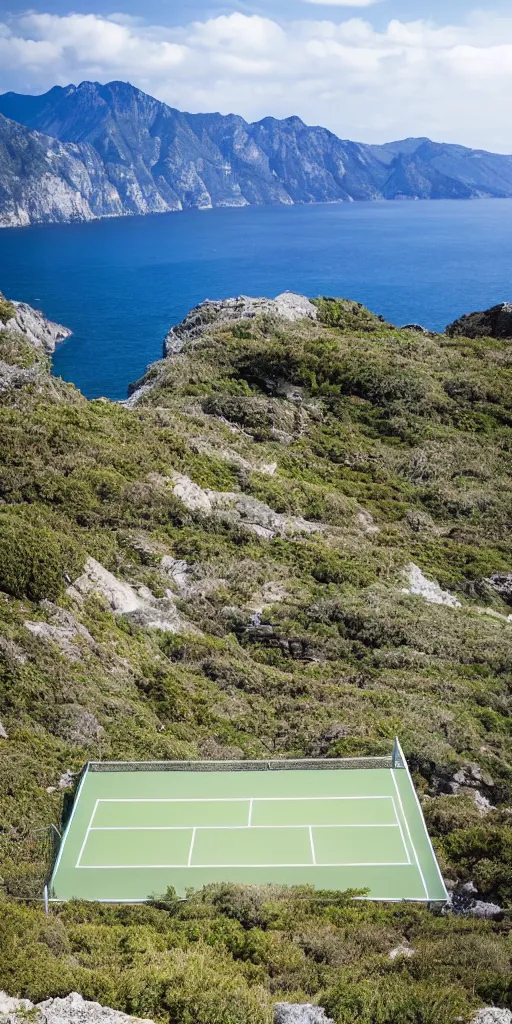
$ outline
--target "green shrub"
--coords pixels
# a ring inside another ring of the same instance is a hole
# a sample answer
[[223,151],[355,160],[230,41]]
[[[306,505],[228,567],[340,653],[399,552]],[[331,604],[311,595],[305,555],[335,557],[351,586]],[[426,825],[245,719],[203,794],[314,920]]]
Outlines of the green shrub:
[[166,972],[166,982],[163,1005],[170,1015],[170,1019],[177,1024],[272,1024],[272,1011],[270,998],[263,988],[249,986],[243,975],[236,967],[232,960],[214,953],[210,947],[199,943],[191,950],[186,952],[179,950],[172,952]]
[[0,589],[18,598],[26,597],[36,602],[44,599],[55,600],[67,586],[66,575],[75,578],[81,572],[85,559],[85,554],[69,534],[56,530],[47,522],[44,514],[39,514],[33,508],[28,512],[18,507],[5,507],[0,509]]
[[321,995],[320,1000],[328,1015],[333,1017],[337,1024],[384,1024],[453,1024],[458,1019],[467,1017],[473,1002],[460,988],[454,985],[428,982],[414,982],[406,971],[398,972],[388,977],[378,977],[355,983],[345,976],[339,984]]
[[16,310],[12,303],[10,303],[0,292],[0,322],[4,324],[15,316]]

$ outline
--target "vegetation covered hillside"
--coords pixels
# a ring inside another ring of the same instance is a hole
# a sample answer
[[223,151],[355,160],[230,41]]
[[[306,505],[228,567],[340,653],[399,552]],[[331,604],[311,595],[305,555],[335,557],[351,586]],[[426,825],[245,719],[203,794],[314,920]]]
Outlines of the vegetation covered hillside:
[[[2,723],[0,801],[1,906],[0,987],[36,1001],[75,990],[120,1009],[171,1024],[265,1024],[275,1001],[319,1002],[338,1024],[448,1024],[469,1020],[481,1003],[512,1007],[510,915],[512,900],[511,734],[512,630],[512,342],[396,329],[353,303],[323,298],[314,304],[318,319],[285,320],[266,311],[250,319],[212,320],[176,355],[153,366],[127,406],[85,399],[74,387],[49,376],[45,360],[27,361],[27,340],[6,329],[0,332],[0,368],[20,366],[0,389],[0,717]],[[70,777],[89,758],[214,758],[339,756],[387,753],[397,732],[409,758],[445,878],[454,890],[470,883],[474,894],[505,909],[488,920],[430,912],[420,906],[349,903],[342,895],[216,886],[177,904],[171,893],[147,907],[61,906],[46,920],[40,906],[41,845],[34,830],[60,819]],[[388,956],[403,943],[413,955]]]

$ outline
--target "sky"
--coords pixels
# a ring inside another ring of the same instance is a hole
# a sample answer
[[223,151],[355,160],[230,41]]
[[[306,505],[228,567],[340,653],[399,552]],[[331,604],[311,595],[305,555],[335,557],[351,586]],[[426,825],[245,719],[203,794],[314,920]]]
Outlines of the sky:
[[512,0],[487,0],[479,5],[471,0],[240,0],[225,4],[202,0],[37,0],[29,7],[15,0],[0,1],[0,91],[36,93],[71,82],[125,80],[181,110],[237,112],[249,120],[297,115],[309,124],[322,124],[343,138],[376,143],[417,135],[512,154],[512,120],[509,109],[512,84]]

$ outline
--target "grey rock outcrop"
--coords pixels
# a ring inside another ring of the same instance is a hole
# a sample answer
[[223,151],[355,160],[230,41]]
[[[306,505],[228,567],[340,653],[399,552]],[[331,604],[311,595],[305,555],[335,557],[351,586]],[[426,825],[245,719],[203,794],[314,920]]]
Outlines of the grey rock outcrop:
[[451,911],[454,915],[462,917],[472,917],[484,920],[500,920],[503,916],[503,909],[497,904],[476,899],[472,895],[462,892],[457,893],[450,893],[446,907],[447,910]]
[[278,513],[262,502],[241,492],[221,492],[202,488],[185,475],[174,472],[171,479],[174,493],[190,511],[228,521],[232,524],[238,524],[265,540],[297,534],[311,534],[320,532],[325,529],[322,524],[306,520],[301,517],[290,516]]
[[512,605],[512,572],[508,573],[496,573],[483,580],[484,584],[488,585],[493,590],[507,603]]
[[506,1008],[488,1007],[484,1007],[478,1011],[473,1019],[472,1018],[471,1024],[512,1024],[512,1012]]
[[16,311],[14,316],[9,318],[3,326],[4,330],[20,333],[31,342],[35,349],[42,349],[44,353],[49,355],[53,353],[57,344],[70,336],[72,332],[63,326],[47,319],[42,312],[23,302],[12,301],[12,305]]
[[406,944],[402,943],[396,947],[391,950],[388,955],[391,960],[395,960],[399,957],[411,958],[415,956],[415,950]]
[[213,326],[243,320],[250,320],[260,315],[279,317],[289,321],[308,318],[317,319],[317,310],[307,297],[291,292],[285,292],[272,299],[258,297],[240,296],[217,301],[206,300],[192,309],[181,323],[171,328],[164,340],[163,347],[164,356],[174,355],[180,352],[186,344],[192,343]]
[[458,767],[451,765],[437,764],[432,775],[432,793],[436,795],[443,794],[450,794],[455,795],[461,792],[465,792],[474,797],[479,794],[475,802],[480,809],[489,809],[486,803],[482,804],[481,800],[489,801],[496,798],[496,788],[495,783],[491,775],[474,762],[468,762]]
[[41,610],[46,613],[48,621],[25,621],[24,626],[36,637],[54,642],[71,661],[78,661],[83,657],[84,649],[88,647],[92,649],[95,645],[94,639],[86,628],[69,612],[48,601],[42,601]]
[[486,310],[469,313],[462,316],[447,326],[446,333],[449,337],[460,336],[465,336],[470,338],[489,337],[505,339],[512,338],[512,302],[504,302]]
[[443,591],[438,582],[434,580],[429,580],[423,573],[419,567],[412,563],[410,563],[403,572],[408,582],[408,586],[402,589],[402,593],[410,594],[419,596],[430,603],[444,605],[454,608],[461,608],[461,602],[447,591]]
[[322,1007],[307,1003],[305,1004],[282,1002],[274,1004],[274,1024],[334,1024],[331,1018],[328,1018],[325,1011]]
[[49,999],[35,1005],[26,999],[11,998],[5,992],[0,992],[0,1024],[27,1024],[28,1019],[34,1024],[154,1024],[148,1019],[136,1018],[103,1006],[98,1003],[86,1000],[76,991],[65,997]]
[[56,785],[46,787],[46,792],[51,793],[57,792],[66,789],[71,788],[74,784],[77,774],[66,769],[61,775]]
[[[54,351],[57,343],[70,336],[72,332],[68,329],[47,319],[42,312],[33,308],[27,304],[15,301],[6,302],[0,292],[0,328],[4,338],[0,355],[0,393],[23,387],[27,384],[36,383],[40,377],[42,371],[46,371],[48,367],[47,357]],[[17,340],[21,336],[34,350],[33,365],[27,365],[25,361],[26,352],[20,352]],[[1,225],[1,199],[0,201],[0,227]]]
[[91,594],[101,595],[107,603],[114,614],[126,616],[142,627],[177,633],[184,625],[174,603],[174,596],[169,589],[164,598],[156,598],[147,587],[141,586],[136,588],[118,578],[93,558],[88,557],[82,575],[67,588],[67,594],[80,604],[84,598]]
[[56,734],[73,745],[87,747],[96,742],[102,735],[104,731],[93,712],[79,704],[71,703],[62,704],[58,710],[55,726]]
[[416,333],[420,333],[428,336],[431,332],[426,328],[418,324],[410,323],[412,324],[405,324],[399,329],[405,331],[410,331]]

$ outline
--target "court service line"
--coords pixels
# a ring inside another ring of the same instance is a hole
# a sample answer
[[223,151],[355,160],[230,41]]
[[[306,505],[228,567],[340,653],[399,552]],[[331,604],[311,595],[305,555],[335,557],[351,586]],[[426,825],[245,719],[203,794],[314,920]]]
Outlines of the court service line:
[[312,827],[310,824],[309,829],[309,833],[311,852],[313,863],[316,867],[316,859],[314,843],[313,836]]
[[271,868],[342,867],[367,867],[410,866],[407,861],[403,862],[323,862],[314,864],[310,862],[301,863],[297,862],[291,863],[238,863],[222,864],[218,863],[210,864],[160,864],[126,865],[79,865],[79,870],[138,870],[175,869],[192,870],[197,868],[204,869],[216,869],[235,868],[240,869]]
[[209,803],[242,802],[246,803],[250,800],[268,802],[314,801],[353,800],[393,800],[392,795],[328,796],[311,795],[309,796],[284,796],[276,797],[271,796],[198,798],[99,798],[98,803]]
[[412,838],[407,818],[405,814],[399,790],[394,771],[391,768],[390,771],[393,781],[397,796],[409,839],[423,886],[427,901],[429,898],[428,890],[415,847]]
[[[301,824],[287,825],[223,825],[203,826],[199,825],[167,826],[96,826],[90,827],[89,831],[104,831],[108,832],[117,831],[189,831],[193,828],[197,830],[234,830],[281,829],[297,829],[318,828],[322,829],[335,828],[400,828],[399,820],[395,822],[387,823],[339,823],[330,823],[324,824],[318,823],[310,825],[306,822]],[[404,842],[405,853],[408,853],[406,845]]]
[[253,802],[253,798],[250,798],[249,805],[248,826],[249,827],[251,827],[252,822]]
[[407,856],[409,864],[411,864],[410,855],[409,850],[406,843],[401,823],[398,816],[396,806],[393,798],[393,806],[396,818],[396,821],[399,828],[403,846]]
[[92,823],[94,819],[99,802],[97,799],[89,821],[89,822],[84,838],[83,842],[81,846],[75,868],[81,867],[80,862],[83,853],[85,849],[92,826]]

